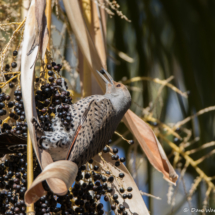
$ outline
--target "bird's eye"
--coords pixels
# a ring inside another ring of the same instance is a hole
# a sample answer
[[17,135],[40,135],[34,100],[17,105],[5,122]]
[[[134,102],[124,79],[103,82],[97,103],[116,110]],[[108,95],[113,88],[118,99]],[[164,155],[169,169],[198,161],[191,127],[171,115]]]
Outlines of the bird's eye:
[[121,85],[119,84],[117,84],[116,87],[121,87]]

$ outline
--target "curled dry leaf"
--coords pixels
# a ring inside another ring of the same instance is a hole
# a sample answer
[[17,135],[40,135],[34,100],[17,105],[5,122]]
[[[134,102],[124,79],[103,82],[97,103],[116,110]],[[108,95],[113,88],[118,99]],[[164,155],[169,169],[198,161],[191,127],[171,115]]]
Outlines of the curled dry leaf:
[[[69,186],[74,181],[69,181],[74,178],[74,174],[78,165],[74,164],[69,168],[67,163],[62,163],[68,168],[56,168],[58,164],[53,163],[53,161],[49,153],[44,150],[38,148],[37,137],[38,133],[36,133],[35,129],[32,123],[32,118],[37,118],[37,114],[35,106],[34,87],[34,69],[38,53],[39,51],[43,58],[47,47],[48,39],[48,33],[46,23],[46,19],[44,11],[46,6],[45,1],[39,0],[32,0],[28,13],[25,25],[24,37],[23,42],[22,52],[21,67],[21,76],[22,96],[25,109],[25,113],[29,131],[32,142],[36,156],[40,165],[42,169],[46,168],[50,172],[52,177],[47,177],[47,171],[41,173],[37,180],[33,184],[31,188],[26,195],[26,200],[29,204],[29,202],[34,201],[32,196],[36,190],[35,185],[38,189],[37,197],[44,192],[41,183],[37,182],[43,177],[46,178],[50,188],[54,193],[65,193],[69,187],[65,187],[65,184]],[[69,177],[61,178],[62,175],[66,176],[67,174],[71,176]],[[59,188],[63,190],[59,191]],[[68,174],[68,170],[70,171]]]
[[163,173],[164,179],[171,183],[175,185],[176,179],[177,181],[178,176],[169,161],[160,143],[157,139],[154,133],[147,123],[146,123],[140,118],[130,110],[128,110],[124,118],[124,122],[126,125],[132,132],[142,148],[150,162],[157,170]]
[[[39,49],[39,45],[35,46],[35,42],[37,39],[38,35],[38,27],[35,10],[36,12],[36,5],[35,0],[32,0],[28,13],[25,25],[24,37],[23,42],[22,52],[21,67],[21,78],[22,96],[25,109],[25,113],[28,126],[28,130],[29,130],[33,146],[37,157],[40,164],[41,166],[41,152],[39,148],[38,149],[37,141],[36,132],[33,125],[31,121],[34,117],[37,118],[37,114],[35,106],[34,89],[34,69]],[[50,162],[46,162],[46,163],[50,163],[53,161],[48,161]]]
[[[92,159],[96,162],[99,163],[101,167],[102,167],[100,171],[104,173],[106,172],[104,171],[109,171],[113,174],[114,178],[114,180],[112,184],[111,183],[113,190],[110,196],[112,196],[117,193],[118,197],[119,204],[121,204],[125,207],[125,211],[127,211],[128,215],[147,215],[149,214],[139,190],[134,180],[125,166],[121,163],[120,166],[116,167],[115,164],[115,160],[114,162],[111,158],[111,153],[99,153],[101,154],[97,155]],[[129,187],[133,188],[132,192],[129,192],[133,195],[131,199],[123,199],[122,194],[119,190],[123,187],[125,190]],[[119,173],[124,173],[125,176],[122,178],[119,177]],[[117,208],[115,212],[117,213]]]
[[46,166],[41,174],[35,179],[30,188],[26,191],[25,196],[25,202],[26,204],[30,204],[35,202],[42,196],[46,194],[46,192],[42,186],[42,182],[45,180],[51,179],[52,181],[52,185],[55,186],[55,193],[58,195],[64,195],[68,192],[68,188],[71,187],[72,184],[75,180],[78,170],[78,168],[76,164],[70,161],[64,160],[60,161],[57,161]]

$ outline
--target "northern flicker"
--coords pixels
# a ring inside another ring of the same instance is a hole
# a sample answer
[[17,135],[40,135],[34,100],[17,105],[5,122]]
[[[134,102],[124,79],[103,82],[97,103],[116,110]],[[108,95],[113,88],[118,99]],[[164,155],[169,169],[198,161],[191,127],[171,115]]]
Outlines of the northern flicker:
[[93,95],[80,100],[77,103],[73,104],[68,108],[73,126],[68,132],[63,126],[60,118],[56,113],[56,115],[52,122],[52,131],[50,132],[44,131],[39,141],[41,147],[49,152],[54,161],[67,159],[76,163],[79,167],[100,152],[107,143],[113,134],[124,115],[131,105],[131,97],[129,91],[123,84],[115,82],[109,74],[105,70],[97,71],[100,76],[106,84],[106,93],[103,95]]

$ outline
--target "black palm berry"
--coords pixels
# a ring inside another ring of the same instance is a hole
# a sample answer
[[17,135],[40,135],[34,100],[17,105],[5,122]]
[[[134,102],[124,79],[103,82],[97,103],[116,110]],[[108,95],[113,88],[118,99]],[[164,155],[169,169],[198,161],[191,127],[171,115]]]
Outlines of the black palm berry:
[[134,140],[129,140],[129,144],[132,144],[130,145],[134,144]]
[[48,70],[48,75],[50,76],[54,75],[54,72],[50,70],[49,72]]
[[108,179],[104,176],[102,176],[101,180],[103,181],[101,182],[106,182],[107,180]]
[[13,52],[13,56],[17,56],[18,52],[19,51],[15,50]]
[[43,108],[41,111],[43,114],[47,112],[47,108]]
[[52,82],[54,81],[54,77],[49,77],[48,81],[49,79],[49,82],[53,83]]
[[14,95],[19,96],[23,95],[22,94],[20,90],[16,90],[14,93]]
[[57,65],[59,68],[60,70],[62,67],[62,65],[61,64],[57,64]]
[[56,82],[57,85],[61,85],[62,84],[62,80],[61,79],[57,79]]
[[56,64],[54,67],[55,72],[56,71],[60,70],[59,69],[59,68]]
[[46,99],[44,103],[45,106],[48,106],[50,104],[50,100],[48,99]]
[[16,101],[20,101],[21,100],[21,96],[16,96],[15,99]]
[[16,178],[20,178],[21,176],[22,175],[18,172],[16,172],[15,175]]
[[115,160],[118,160],[119,158],[119,156],[117,155],[113,155],[115,156]]
[[98,180],[97,182],[96,180],[95,185],[99,187],[100,186],[100,182]]
[[55,104],[60,104],[61,103],[60,100],[56,99],[58,100],[55,100]]
[[11,80],[9,79],[13,76],[11,75],[5,75],[5,77],[6,81]]
[[52,62],[52,67],[53,67],[57,64],[55,62]]
[[17,67],[17,63],[16,62],[12,62],[11,65],[12,68],[16,68]]
[[107,195],[106,196],[105,194],[104,199],[106,202],[110,200],[109,199]]
[[125,208],[125,205],[124,207],[121,203],[119,206],[119,208],[122,212]]
[[121,157],[120,160],[121,162],[125,162],[125,158],[123,157]]
[[51,70],[52,69],[52,65],[48,64],[47,67],[48,70]]
[[94,168],[95,171],[99,169],[99,166],[95,165]]
[[44,91],[46,94],[50,93],[50,88],[46,87],[44,90]]
[[114,154],[118,153],[118,149],[117,148],[113,148],[113,152]]
[[9,63],[8,65],[7,63],[5,66],[5,69],[9,69],[10,67]]
[[6,105],[2,102],[0,102],[0,109],[4,108],[5,106]]
[[86,170],[86,165],[83,165],[79,168],[82,170]]
[[70,107],[69,105],[64,105],[63,108],[65,111],[68,111]]
[[91,159],[88,161],[91,165],[93,163],[93,159]]
[[120,173],[119,176],[121,178],[123,178],[125,176],[124,173]]
[[20,121],[24,121],[25,120],[25,116],[21,115],[20,117]]
[[111,205],[111,210],[115,210],[116,209],[116,205],[114,204]]
[[115,164],[116,167],[120,166],[120,162],[118,161],[116,161]]
[[103,204],[101,203],[100,202],[97,206],[97,209],[100,210],[103,208]]
[[25,179],[27,178],[27,174],[25,172],[23,175],[24,180]]
[[121,188],[119,189],[121,193],[124,193],[125,189],[124,191],[124,188]]
[[14,102],[12,101],[11,100],[8,104],[8,107],[11,108],[14,106]]
[[104,153],[106,153],[110,151],[108,147],[105,146],[103,150]]
[[112,188],[108,187],[107,190],[108,193],[110,193],[114,190]]
[[174,137],[173,142],[177,144],[181,143],[181,139],[177,138],[178,137]]
[[129,196],[127,194],[123,194],[123,199],[125,199]]
[[107,190],[108,186],[107,188],[107,183],[103,183],[102,186],[103,189],[106,190]]
[[14,85],[11,81],[9,84],[10,89],[11,88],[15,87],[14,86]]
[[89,179],[91,177],[90,173],[86,173],[85,176],[86,179]]
[[132,199],[132,194],[130,193],[126,195],[128,196],[127,197],[130,199]]
[[5,100],[8,100],[6,101],[10,100],[10,96],[9,95],[6,95],[4,96]]
[[1,111],[0,109],[0,116],[2,116],[6,114],[6,112],[3,108]]
[[54,108],[50,106],[49,108],[48,108],[50,113],[56,112],[55,111],[55,109]]
[[127,190],[129,192],[130,192],[134,189],[132,187],[128,187]]
[[97,194],[96,197],[96,198],[98,201],[101,197],[101,195]]
[[113,197],[114,200],[117,200],[118,199],[118,195],[116,194],[114,194]]
[[44,86],[45,88],[49,88],[50,86],[49,82],[48,84],[47,82]]
[[4,97],[0,96],[0,102],[2,102],[6,99]]

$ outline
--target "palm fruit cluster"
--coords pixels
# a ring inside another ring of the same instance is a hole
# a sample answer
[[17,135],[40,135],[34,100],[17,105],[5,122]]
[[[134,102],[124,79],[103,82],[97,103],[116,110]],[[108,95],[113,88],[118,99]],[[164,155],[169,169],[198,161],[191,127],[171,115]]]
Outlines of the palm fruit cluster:
[[25,155],[21,153],[17,153],[19,154],[7,156],[7,159],[4,160],[4,162],[1,162],[0,167],[0,212],[1,215],[11,215],[15,214],[24,215],[26,210],[26,207],[24,201],[24,195],[26,191],[27,181],[27,175],[26,170],[27,166],[26,159],[26,155]]
[[62,67],[61,65],[54,62],[50,64],[46,65],[46,74],[49,74],[47,79],[43,78],[43,72],[40,78],[36,78],[35,91],[35,97],[37,112],[41,126],[44,131],[52,131],[51,124],[51,120],[55,117],[56,113],[62,119],[62,123],[68,130],[73,126],[71,120],[72,122],[72,117],[70,113],[68,113],[69,108],[72,103],[72,98],[69,91],[66,90],[68,89],[67,82],[59,74]]
[[[68,87],[66,81],[59,74],[63,66],[50,61],[50,64],[43,64],[43,66],[39,73],[39,77],[35,77],[34,87],[36,108],[40,124],[44,131],[51,131],[51,120],[55,117],[56,111],[58,116],[62,119],[62,125],[66,127],[67,130],[73,126],[72,121],[72,116],[68,113],[69,107],[72,103],[72,98],[69,91],[67,91]],[[17,137],[16,141],[12,141],[14,145],[15,143],[24,145],[27,135],[27,123],[26,123],[24,107],[22,97],[22,93],[20,83],[21,75],[20,71],[17,71],[17,67],[16,58],[19,52],[15,50],[13,53],[12,62],[4,65],[2,74],[0,76],[0,134],[3,138],[3,136],[8,135],[12,138]],[[17,149],[11,148],[15,150],[8,149],[11,143],[7,144],[3,141],[7,147],[0,146],[2,153],[18,152]]]
[[[65,196],[58,196],[53,194],[44,180],[43,186],[47,193],[47,194],[41,197],[35,204],[35,211],[37,215],[53,215],[57,214],[64,215],[101,215],[105,213],[103,205],[100,201],[102,196],[106,202],[110,202],[111,206],[111,209],[120,214],[124,215],[128,214],[123,205],[118,202],[119,195],[121,195],[123,199],[132,199],[132,187],[121,187],[117,193],[113,184],[115,177],[121,179],[125,178],[123,173],[119,173],[119,176],[115,176],[109,171],[103,171],[101,166],[91,159],[84,165],[80,167],[74,184]],[[0,165],[0,215],[25,215],[26,207],[24,201],[24,195],[27,188],[27,169],[26,154],[18,153],[19,154],[8,155],[6,159]],[[115,166],[119,166],[126,158],[119,158],[117,154],[118,150],[114,147],[112,155],[112,159],[116,161]],[[34,177],[36,178],[41,172],[40,168],[35,157],[34,162]],[[103,153],[110,153],[110,149],[108,145],[103,149]]]

